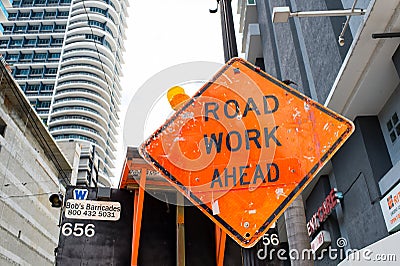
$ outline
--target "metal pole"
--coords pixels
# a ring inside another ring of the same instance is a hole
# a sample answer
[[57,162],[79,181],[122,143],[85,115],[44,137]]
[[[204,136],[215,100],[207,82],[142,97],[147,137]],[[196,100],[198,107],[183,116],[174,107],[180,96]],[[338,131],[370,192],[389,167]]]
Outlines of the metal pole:
[[178,192],[177,195],[176,217],[176,230],[177,244],[176,265],[179,266],[185,266],[185,235],[184,214],[184,195]]
[[[224,50],[225,62],[227,62],[234,57],[238,56],[237,46],[234,27],[233,17],[231,4],[231,0],[221,0],[219,4],[220,4],[221,23],[222,29],[223,42]],[[243,258],[249,258],[252,256],[251,249],[241,248]],[[247,259],[243,259],[243,266],[247,266],[251,265]],[[249,260],[252,261],[254,260]]]
[[374,39],[381,38],[396,38],[400,37],[400,32],[389,32],[391,33],[387,32],[389,33],[376,33],[372,34],[372,38]]
[[[231,0],[216,0],[219,5],[221,18],[221,25],[223,42],[224,56],[225,62],[227,62],[231,59],[238,56],[237,46],[234,26],[232,10],[231,4]],[[224,265],[224,258],[226,239],[226,233],[222,232],[221,228],[216,228],[217,247],[217,265]],[[218,10],[218,5],[216,9],[210,9],[210,13],[216,13]]]
[[298,12],[290,13],[290,17],[299,17],[303,18],[308,17],[320,17],[339,16],[355,16],[364,15],[365,13],[366,12],[362,9],[352,9],[348,10],[334,10],[314,11],[302,11]]
[[224,50],[224,54],[225,62],[229,61],[231,58],[239,56],[238,55],[236,40],[233,18],[231,3],[231,0],[222,0],[219,2],[221,18],[222,33]]

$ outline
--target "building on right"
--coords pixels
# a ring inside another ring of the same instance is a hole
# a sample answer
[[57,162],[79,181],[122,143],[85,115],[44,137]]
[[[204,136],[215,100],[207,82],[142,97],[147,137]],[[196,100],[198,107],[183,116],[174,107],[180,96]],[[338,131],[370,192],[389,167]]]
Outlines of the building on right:
[[[352,120],[356,127],[356,131],[303,193],[307,230],[312,248],[315,252],[315,265],[354,265],[354,261],[371,262],[383,261],[386,265],[395,260],[400,261],[400,253],[398,247],[400,223],[400,21],[400,1],[350,0],[288,0],[284,1],[254,0],[238,0],[238,11],[240,19],[236,29],[241,33],[241,47],[246,59],[281,80],[288,80],[291,86],[308,96]],[[336,10],[349,12],[353,9],[360,12],[349,18],[345,16],[296,17],[299,12]],[[280,20],[274,18],[274,7],[284,7],[287,22],[273,23]],[[286,241],[283,217],[278,223],[281,243]],[[333,256],[322,251],[328,249],[332,251]]]

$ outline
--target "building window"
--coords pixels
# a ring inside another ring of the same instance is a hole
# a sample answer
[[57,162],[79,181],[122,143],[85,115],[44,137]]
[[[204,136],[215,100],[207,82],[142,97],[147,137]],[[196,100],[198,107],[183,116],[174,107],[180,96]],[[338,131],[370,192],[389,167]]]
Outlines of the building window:
[[43,88],[44,91],[52,91],[54,88],[54,84],[45,84]]
[[103,39],[104,38],[97,35],[91,34],[86,34],[86,39],[90,39],[96,41],[100,43],[102,43]]
[[69,13],[68,11],[60,11],[58,15],[60,17],[68,17]]
[[17,17],[17,13],[9,13],[8,19],[11,20],[16,18]]
[[90,7],[90,11],[92,12],[99,13],[105,15],[107,14],[107,11],[100,8],[94,7]]
[[51,107],[50,106],[50,101],[39,101],[36,105],[36,109],[47,108]]
[[43,12],[33,12],[31,16],[31,19],[41,19],[43,15]]
[[66,25],[64,25],[56,24],[55,26],[55,30],[58,31],[65,30],[66,29]]
[[29,25],[28,28],[29,33],[30,32],[34,31],[38,31],[39,29],[39,25]]
[[55,18],[56,14],[56,12],[45,12],[45,13],[44,17],[47,18],[51,18],[49,17]]
[[50,39],[38,39],[38,45],[48,45],[50,43]]
[[32,70],[31,68],[31,72],[30,75],[32,76],[36,76],[40,75],[39,76],[43,73],[43,69],[41,68],[33,68]]
[[25,6],[32,6],[33,4],[33,0],[23,0],[22,3],[23,8]]
[[8,41],[9,40],[0,40],[0,47],[4,47],[3,48],[7,47]]
[[19,16],[19,18],[29,18],[30,14],[31,13],[20,13]]
[[45,0],[35,0],[35,5],[45,5]]
[[12,32],[13,28],[13,26],[4,26],[4,30],[5,34],[7,32]]
[[54,38],[53,40],[52,38],[51,44],[54,45],[62,45],[63,41],[63,39],[61,38]]
[[60,57],[60,53],[49,53],[49,54],[48,58],[51,59],[59,59]]
[[46,74],[51,75],[55,75],[57,72],[57,68],[50,68],[46,69],[45,75]]
[[28,61],[32,59],[33,58],[33,54],[29,53],[31,54],[21,54],[20,59],[21,60],[28,60]]
[[18,54],[7,54],[6,59],[8,61],[14,61],[18,60]]
[[10,42],[10,46],[21,46],[22,42],[22,39],[18,39],[20,40],[11,40]]
[[5,133],[6,127],[7,126],[4,120],[0,117],[0,135],[3,137],[5,137]]
[[392,116],[390,120],[388,120],[386,124],[392,144],[393,143],[400,137],[400,121],[396,111]]
[[102,29],[104,29],[104,27],[103,23],[97,21],[91,20],[90,19],[89,24],[90,26],[94,26],[98,27]]
[[34,56],[34,60],[41,61],[43,60],[43,62],[46,58],[46,53],[36,53]]
[[386,144],[391,160],[393,165],[400,162],[400,100],[400,86],[398,86],[389,99],[385,104],[378,116],[380,122],[381,128]]
[[12,5],[14,6],[12,7],[19,7],[21,3],[21,1],[13,1]]
[[27,76],[29,72],[29,69],[17,69],[16,72],[16,76]]
[[112,51],[112,48],[109,42],[105,40],[104,39],[103,45],[107,47]]
[[41,30],[44,31],[52,31],[53,27],[53,25],[42,25],[42,26]]
[[26,88],[26,92],[31,92],[36,91],[36,93],[39,89],[40,85],[38,84],[28,84]]
[[24,32],[26,28],[26,26],[16,26],[14,32]]
[[35,46],[36,44],[36,39],[25,39],[25,41],[24,45],[27,46]]

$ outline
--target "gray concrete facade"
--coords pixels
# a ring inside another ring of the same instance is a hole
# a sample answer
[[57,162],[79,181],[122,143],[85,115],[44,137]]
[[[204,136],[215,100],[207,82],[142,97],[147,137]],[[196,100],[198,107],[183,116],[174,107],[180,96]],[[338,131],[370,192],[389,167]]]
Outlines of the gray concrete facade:
[[[259,20],[260,30],[265,68],[266,72],[282,80],[288,79],[297,83],[296,89],[318,101],[324,103],[330,91],[341,66],[353,39],[351,29],[348,28],[345,32],[345,46],[340,46],[337,41],[346,17],[332,17],[298,18],[289,19],[288,23],[278,23],[274,24],[271,19],[273,7],[282,6],[289,6],[293,12],[298,11],[343,9],[343,5],[341,1],[336,1],[314,0],[309,1],[289,0],[257,0],[257,12]],[[356,32],[356,27],[360,25],[360,18],[352,17],[350,20],[350,24]],[[358,5],[367,8],[369,2],[361,1]]]
[[54,250],[58,242],[60,209],[52,208],[49,199],[50,195],[63,190],[62,177],[66,178],[70,175],[71,167],[63,155],[57,147],[54,141],[31,107],[20,89],[14,82],[2,64],[0,64],[0,121],[3,129],[0,135],[0,265],[53,265],[55,260]]

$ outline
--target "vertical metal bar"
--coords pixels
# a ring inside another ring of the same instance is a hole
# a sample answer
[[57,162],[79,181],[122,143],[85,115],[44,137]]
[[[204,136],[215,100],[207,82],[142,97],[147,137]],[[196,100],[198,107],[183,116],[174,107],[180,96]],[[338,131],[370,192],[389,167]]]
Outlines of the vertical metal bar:
[[217,266],[223,266],[224,264],[224,255],[225,251],[226,237],[226,233],[221,231],[221,229],[219,229],[220,231],[220,236],[218,250],[217,262]]
[[144,197],[144,191],[146,179],[146,172],[147,172],[145,168],[141,168],[141,175],[139,183],[139,188],[135,191],[134,206],[134,214],[133,229],[132,246],[132,250],[131,265],[133,266],[137,266],[137,263],[139,247],[140,233],[142,217]]
[[229,61],[231,58],[239,56],[238,55],[236,40],[233,18],[231,3],[231,0],[221,0],[220,3],[221,24],[222,28],[222,32],[224,51],[225,62]]
[[219,256],[219,249],[221,237],[221,230],[216,224],[215,227],[215,232],[216,248],[216,262],[218,266]]
[[177,255],[176,253],[177,259],[177,266],[185,266],[185,240],[184,219],[184,196],[180,193],[178,191],[177,196],[176,217],[177,229],[176,234],[177,232]]
[[[231,0],[222,0],[219,2],[220,8],[221,22],[223,42],[224,52],[224,57],[226,63],[231,59],[238,56],[237,46],[234,26],[233,17],[232,11]],[[226,234],[220,228],[216,226],[216,254],[217,266],[223,266],[225,249],[226,238]]]

